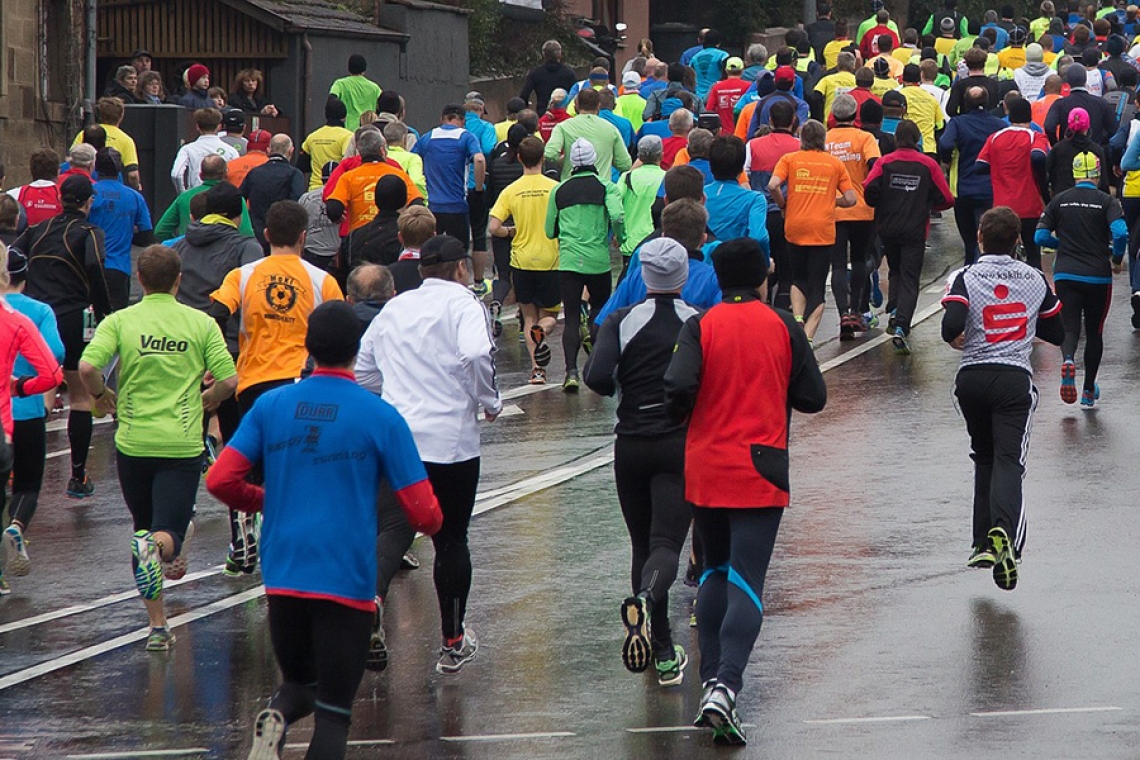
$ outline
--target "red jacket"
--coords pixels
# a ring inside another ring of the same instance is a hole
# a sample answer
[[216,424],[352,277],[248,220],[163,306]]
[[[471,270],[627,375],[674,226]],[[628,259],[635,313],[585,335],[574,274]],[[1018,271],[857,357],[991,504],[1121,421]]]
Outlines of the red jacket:
[[804,331],[787,312],[774,310],[761,301],[754,290],[727,290],[724,302],[684,323],[673,359],[665,377],[666,410],[678,422],[689,416],[685,461],[685,498],[696,506],[712,508],[786,507],[789,503],[789,462],[787,448],[791,409],[812,414],[823,409],[826,402],[826,386]]

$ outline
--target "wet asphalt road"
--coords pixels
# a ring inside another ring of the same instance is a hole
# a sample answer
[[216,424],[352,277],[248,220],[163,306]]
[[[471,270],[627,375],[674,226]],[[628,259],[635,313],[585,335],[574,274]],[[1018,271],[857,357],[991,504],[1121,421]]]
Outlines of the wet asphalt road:
[[[1056,392],[1059,354],[1043,344],[1034,351],[1041,393],[1025,485],[1030,535],[1017,591],[1000,592],[986,571],[969,571],[971,472],[966,434],[949,397],[958,355],[939,342],[937,312],[914,330],[912,357],[897,357],[876,333],[853,343],[820,342],[830,397],[824,413],[793,420],[793,506],[786,516],[767,585],[766,618],[739,703],[752,742],[743,750],[713,750],[708,735],[688,728],[701,694],[694,660],[683,687],[666,689],[621,667],[618,604],[626,592],[628,549],[607,458],[615,402],[592,395],[565,396],[556,388],[512,399],[513,410],[485,429],[481,498],[470,536],[476,571],[468,622],[481,641],[480,657],[454,678],[434,674],[439,620],[430,576],[431,542],[416,542],[423,569],[402,573],[393,586],[387,620],[392,664],[384,674],[367,674],[356,702],[349,758],[685,758],[963,758],[984,755],[1044,758],[1133,758],[1140,754],[1140,694],[1134,650],[1137,594],[1134,452],[1140,448],[1135,412],[1140,349],[1128,323],[1127,286],[1122,274],[1108,326],[1100,409],[1089,414],[1062,404]],[[29,536],[34,569],[0,604],[0,759],[155,756],[245,758],[252,719],[277,683],[257,577],[230,581],[218,574],[227,536],[223,510],[202,489],[189,578],[166,594],[179,641],[169,655],[147,654],[139,634],[145,619],[131,582],[127,537],[130,523],[113,476],[111,426],[99,425],[91,460],[98,496],[82,503],[63,498],[67,455],[51,458],[41,508]],[[960,251],[950,218],[937,225],[924,281],[938,281]],[[525,385],[521,349],[508,329],[499,358],[504,390]],[[672,611],[677,638],[696,657],[695,633],[686,627],[692,590],[677,584]],[[290,744],[308,741],[310,720],[291,729]],[[65,433],[55,432],[48,451],[65,450]],[[557,339],[551,380],[562,380]],[[822,335],[836,336],[835,316],[829,313]],[[926,291],[919,313],[938,297]]]

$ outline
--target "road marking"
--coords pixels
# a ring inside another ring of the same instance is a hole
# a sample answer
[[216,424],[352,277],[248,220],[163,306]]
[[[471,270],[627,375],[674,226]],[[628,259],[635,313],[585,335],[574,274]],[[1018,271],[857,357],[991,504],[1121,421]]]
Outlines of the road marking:
[[547,384],[545,385],[527,385],[505,391],[500,394],[501,400],[506,401],[524,397],[551,390],[560,389],[561,386],[556,384]]
[[572,463],[518,482],[483,493],[477,497],[474,512],[475,516],[503,506],[559,484],[609,464],[614,460],[612,446],[606,446],[597,453]]
[[1124,708],[1113,706],[1096,706],[1094,707],[1060,708],[1049,708],[1003,711],[977,712],[969,713],[973,717],[1001,717],[1082,713],[1091,713],[1120,711]]
[[[39,625],[66,617],[91,611],[117,603],[137,598],[138,593],[135,589],[117,594],[111,595],[89,602],[75,605],[12,622],[0,625],[0,634],[4,634],[14,631]],[[224,565],[218,565],[210,569],[188,574],[178,581],[164,581],[164,588],[170,588],[220,574]]]
[[545,732],[502,734],[471,735],[463,736],[446,736],[440,737],[440,741],[451,742],[487,742],[560,738],[575,737],[576,733],[565,731],[556,731],[552,732]]
[[99,752],[95,754],[67,754],[67,760],[127,760],[131,758],[183,758],[193,754],[204,754],[210,751],[203,746],[193,746],[183,750],[140,750],[133,752]]
[[[351,747],[386,746],[395,744],[395,740],[385,739],[377,739],[373,740],[348,740],[347,745]],[[304,743],[290,743],[283,746],[287,750],[300,750],[307,749],[309,745]]]
[[[638,734],[667,733],[697,732],[707,730],[691,725],[651,727],[631,728],[626,728],[625,731],[629,733]],[[756,724],[742,723],[741,726],[745,728],[754,728]]]
[[[46,432],[50,433],[65,430],[67,426],[67,419],[62,419],[51,422],[46,425]],[[109,415],[103,418],[93,419],[92,425],[103,425],[112,423],[115,419]]]
[[[7,675],[0,678],[0,691],[101,655],[132,643],[144,641],[149,634],[149,629],[144,628],[36,665]],[[264,594],[264,586],[259,586],[169,619],[168,624],[171,628],[177,628],[259,598]],[[131,757],[136,755],[124,755],[124,757]]]
[[[892,337],[889,333],[884,332],[856,348],[850,350],[820,365],[821,372],[827,372],[890,341]],[[940,303],[935,303],[915,314],[912,320],[912,328],[920,324],[941,311],[942,307]]]
[[805,724],[820,725],[845,724],[864,724],[931,720],[932,716],[922,715],[907,715],[903,716],[893,716],[850,718],[820,719],[804,720]]

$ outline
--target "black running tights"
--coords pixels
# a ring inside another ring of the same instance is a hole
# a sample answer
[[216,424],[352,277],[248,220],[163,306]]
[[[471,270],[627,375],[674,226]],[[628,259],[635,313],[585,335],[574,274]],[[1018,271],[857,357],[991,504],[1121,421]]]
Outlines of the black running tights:
[[24,529],[28,528],[35,514],[44,474],[46,457],[46,417],[36,419],[15,421],[13,437],[14,462],[12,468],[12,501],[10,511],[11,520],[19,522]]
[[581,346],[580,321],[580,314],[582,303],[582,292],[584,288],[588,290],[589,316],[589,327],[592,339],[597,331],[596,321],[601,309],[609,299],[612,291],[612,276],[609,271],[599,274],[588,275],[575,272],[560,271],[559,279],[564,318],[562,341],[567,372],[577,371],[577,358]]
[[372,630],[373,613],[352,608],[329,600],[307,599],[272,594],[267,596],[269,625],[273,648],[282,676],[282,683],[272,698],[270,707],[280,711],[288,726],[315,712],[315,730],[305,756],[306,760],[342,760],[345,756],[353,702],[364,672],[369,640]]
[[698,593],[696,610],[701,659],[700,677],[703,684],[714,678],[737,694],[742,686],[744,671],[761,628],[763,619],[762,596],[764,583],[783,512],[782,508],[697,508],[693,510],[696,530],[704,547],[706,567]]
[[[868,221],[841,221],[836,224],[836,243],[832,252],[831,289],[837,310],[841,316],[850,311],[856,311],[863,298],[863,289],[869,286],[867,268],[868,260],[871,256],[875,238],[875,227],[873,219]],[[850,261],[850,274],[848,274],[848,261]]]
[[692,510],[685,500],[683,482],[685,437],[682,433],[660,438],[625,436],[617,436],[614,452],[614,468],[617,493],[632,546],[631,587],[634,594],[646,592],[650,600],[652,641],[654,652],[659,661],[672,659],[673,647],[668,615],[668,593],[677,575],[679,558],[692,516]]
[[468,543],[468,529],[475,502],[480,470],[480,459],[477,457],[467,461],[448,464],[424,463],[428,477],[441,508],[443,519],[442,527],[432,538],[435,551],[434,579],[441,615],[442,636],[450,641],[463,636],[466,606],[472,580],[472,566]]
[[1083,389],[1091,391],[1095,388],[1099,368],[1103,355],[1103,330],[1111,302],[1112,284],[1096,284],[1057,279],[1055,283],[1056,294],[1062,303],[1062,321],[1065,334],[1061,347],[1064,360],[1071,360],[1075,355],[1082,332],[1082,322],[1085,332],[1084,371]]

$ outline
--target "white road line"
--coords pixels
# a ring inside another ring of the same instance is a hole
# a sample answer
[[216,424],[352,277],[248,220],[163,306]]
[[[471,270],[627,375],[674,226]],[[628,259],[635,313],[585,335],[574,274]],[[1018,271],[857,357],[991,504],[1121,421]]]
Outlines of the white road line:
[[[629,728],[624,729],[626,732],[636,734],[669,733],[698,732],[706,730],[695,726],[691,725],[651,727]],[[742,723],[742,727],[747,728],[754,728],[756,724]]]
[[472,735],[460,736],[446,736],[440,737],[440,741],[451,742],[488,742],[558,738],[575,737],[576,733],[565,731],[556,731],[552,732],[544,732],[505,734]]
[[[0,634],[4,634],[14,631],[39,625],[66,617],[91,611],[117,603],[137,598],[139,592],[131,590],[99,599],[0,625]],[[188,574],[178,581],[164,581],[164,588],[170,588],[220,574],[224,565],[218,565],[210,569]]]
[[137,750],[133,752],[99,752],[95,754],[67,754],[67,760],[127,760],[131,758],[184,758],[194,754],[204,754],[210,751],[203,746],[193,746],[183,750]]
[[[66,429],[67,425],[67,419],[60,419],[47,424],[46,429],[48,433],[61,431]],[[95,419],[92,422],[93,425],[103,425],[112,423],[115,419],[109,415],[103,418]]]
[[1082,713],[1092,713],[1122,711],[1123,708],[1115,706],[1096,706],[1094,707],[1060,708],[1048,708],[1004,711],[976,712],[970,713],[971,717],[1002,717]]
[[[374,740],[348,740],[347,745],[352,747],[387,746],[396,744],[395,740],[385,739],[378,739]],[[304,743],[288,743],[283,748],[287,750],[302,750],[307,749],[309,745]]]
[[[885,332],[863,344],[844,353],[820,365],[820,371],[826,372],[837,367],[890,341],[892,336]],[[941,303],[935,303],[915,314],[912,320],[912,328],[925,321],[934,315],[942,311]]]
[[905,716],[893,716],[850,718],[822,719],[804,720],[804,724],[821,725],[846,724],[864,724],[917,721],[931,720],[932,716],[920,715],[907,715]]
[[516,483],[486,492],[477,496],[474,514],[478,515],[506,505],[525,497],[567,481],[586,473],[612,463],[613,459],[612,446],[608,446],[602,451],[592,456],[588,456],[575,462],[520,481]]
[[[0,691],[106,653],[133,643],[144,641],[149,634],[149,629],[142,629],[71,653],[2,677],[0,677]],[[171,628],[177,628],[259,598],[264,594],[264,586],[259,586],[169,619],[168,624]]]
[[561,386],[557,384],[547,384],[545,385],[527,385],[505,391],[500,394],[501,400],[506,401],[511,400],[555,389],[560,389]]

